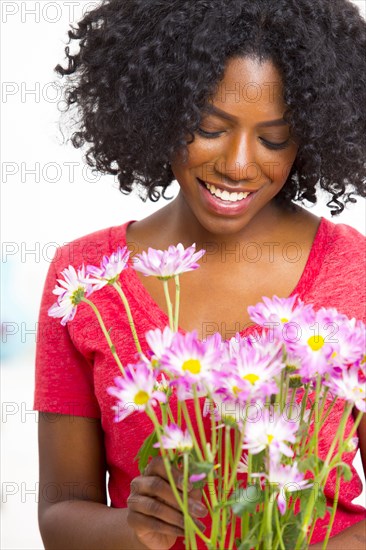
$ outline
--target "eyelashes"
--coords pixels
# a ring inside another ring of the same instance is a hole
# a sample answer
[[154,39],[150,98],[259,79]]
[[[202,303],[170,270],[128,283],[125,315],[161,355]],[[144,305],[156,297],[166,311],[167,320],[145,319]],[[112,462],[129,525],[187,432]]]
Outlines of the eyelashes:
[[[259,138],[265,147],[272,150],[278,150],[285,149],[290,143],[290,138],[285,141],[281,143],[276,143],[270,142],[266,140],[263,138]],[[199,127],[196,131],[198,134],[207,139],[214,139],[220,137],[223,132],[208,132],[200,128]]]
[[197,131],[198,134],[209,139],[212,139],[220,136],[222,132],[208,132],[200,128],[198,128]]
[[279,150],[284,149],[289,146],[290,142],[290,138],[285,141],[281,143],[277,143],[269,142],[265,140],[262,138],[260,138],[263,144],[270,149],[275,150]]

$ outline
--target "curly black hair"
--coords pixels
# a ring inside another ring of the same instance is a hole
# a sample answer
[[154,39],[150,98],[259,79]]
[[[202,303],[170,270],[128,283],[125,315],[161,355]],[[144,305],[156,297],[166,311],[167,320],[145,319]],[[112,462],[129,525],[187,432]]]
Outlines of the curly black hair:
[[71,56],[69,47],[65,48],[68,66],[54,68],[62,76],[69,75],[65,91],[66,111],[73,105],[77,110],[78,130],[72,134],[71,141],[76,148],[87,145],[86,162],[99,172],[117,175],[121,192],[130,193],[135,185],[145,192],[139,195],[154,201],[161,197],[174,178],[169,162],[174,153],[193,141],[204,109],[223,76],[228,59],[240,56],[252,56],[262,61],[271,60],[280,72],[284,83],[284,100],[288,107],[285,117],[300,143],[296,159],[285,184],[275,200],[286,208],[293,200],[315,203],[318,186],[333,196],[327,204],[333,216],[342,213],[346,202],[357,202],[351,193],[366,197],[366,118],[365,114],[366,96],[366,23],[355,5],[346,0],[103,0],[99,6],[85,15],[68,33],[70,40],[78,40],[79,52]]

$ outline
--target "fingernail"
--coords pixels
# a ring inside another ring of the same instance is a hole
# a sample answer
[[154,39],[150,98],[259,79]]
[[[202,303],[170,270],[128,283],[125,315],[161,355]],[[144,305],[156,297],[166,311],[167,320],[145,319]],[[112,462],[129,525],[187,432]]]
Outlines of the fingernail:
[[189,500],[189,507],[194,515],[196,515],[200,517],[206,515],[208,511],[206,507],[201,503],[195,500]]
[[205,531],[206,527],[207,526],[202,523],[202,522],[198,520],[194,520],[195,523],[201,531]]
[[[184,488],[184,477],[182,476],[180,476],[177,481],[177,485],[182,491]],[[193,485],[192,483],[188,481],[187,488],[188,492],[189,492],[193,489]]]

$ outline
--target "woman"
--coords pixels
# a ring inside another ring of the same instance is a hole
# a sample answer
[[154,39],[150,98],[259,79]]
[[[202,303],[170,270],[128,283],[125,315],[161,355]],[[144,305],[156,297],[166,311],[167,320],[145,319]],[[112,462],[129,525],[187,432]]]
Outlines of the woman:
[[[179,242],[208,250],[200,269],[183,278],[180,323],[182,331],[196,328],[203,339],[214,329],[227,339],[238,331],[246,335],[253,331],[246,309],[265,297],[298,295],[317,309],[324,305],[365,321],[362,269],[364,238],[349,226],[332,224],[294,203],[305,199],[314,204],[319,187],[329,193],[331,214],[340,213],[353,194],[365,197],[365,115],[360,111],[365,102],[365,23],[354,6],[346,0],[202,0],[190,1],[130,0],[123,2],[109,0],[87,15],[69,34],[71,40],[80,40],[80,53],[68,56],[68,69],[57,66],[58,72],[72,79],[66,95],[68,106],[77,105],[81,126],[71,139],[77,148],[87,144],[87,161],[99,171],[117,175],[122,192],[129,193],[135,184],[150,200],[157,200],[175,178],[181,189],[176,199],[144,220],[96,232],[59,251],[47,278],[40,314],[40,327],[46,328],[38,343],[35,409],[40,410],[40,527],[46,549],[182,548],[182,517],[170,491],[160,459],[150,463],[144,476],[139,476],[134,456],[151,428],[142,415],[132,415],[118,425],[113,425],[112,398],[105,391],[118,373],[92,314],[85,306],[66,328],[46,315],[54,299],[51,292],[61,271],[69,265],[93,264],[125,243],[135,252],[152,247],[162,249]],[[130,301],[140,338],[152,327],[163,327],[167,321],[163,292],[158,281],[142,278],[129,268],[123,272],[121,282]],[[353,549],[365,547],[365,510],[350,503],[360,492],[360,481],[355,471],[353,480],[342,487],[339,507],[328,548],[334,549],[346,544]],[[123,362],[133,361],[134,353],[127,320],[111,291],[95,297],[107,325],[114,327],[114,342]],[[205,521],[206,511],[196,490],[191,492],[191,510],[198,523]],[[358,433],[364,466],[366,462],[366,420],[362,421]],[[328,447],[338,419],[332,415],[323,444]],[[326,534],[320,521],[312,540],[315,549]],[[111,507],[107,506],[105,480],[108,469]],[[326,493],[330,502],[335,488],[328,484]],[[355,451],[346,459],[352,463]]]

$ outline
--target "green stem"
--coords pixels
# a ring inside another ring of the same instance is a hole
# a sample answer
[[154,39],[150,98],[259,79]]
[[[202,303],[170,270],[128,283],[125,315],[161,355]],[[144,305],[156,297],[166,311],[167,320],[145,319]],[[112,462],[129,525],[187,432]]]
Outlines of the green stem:
[[287,415],[289,419],[291,419],[292,411],[295,399],[296,393],[296,388],[292,388],[291,391],[290,406],[288,415]]
[[331,516],[328,525],[326,536],[323,543],[322,550],[326,550],[326,549],[331,532],[335,517],[339,498],[340,483],[341,477],[340,473],[341,469],[340,467],[337,467],[336,472],[336,477],[335,492],[332,510]]
[[275,495],[270,496],[268,504],[267,502],[266,519],[266,529],[265,544],[265,548],[272,549],[272,513],[273,507],[275,500]]
[[211,548],[216,548],[217,539],[219,531],[220,526],[219,522],[220,518],[220,509],[218,503],[215,486],[213,471],[208,473],[208,487],[210,498],[212,510],[212,516],[211,535],[210,539],[211,543]]
[[306,402],[308,397],[310,386],[310,384],[307,384],[305,388],[305,392],[301,402],[300,421],[301,424],[303,421],[304,414],[306,409]]
[[179,316],[180,296],[180,286],[179,275],[175,275],[174,279],[175,281],[175,300],[174,321],[174,331],[176,332],[178,331],[179,323]]
[[230,536],[228,549],[226,550],[232,550],[233,548],[235,538],[236,528],[236,523],[237,519],[236,517],[232,512],[231,519],[231,531]]
[[181,403],[178,399],[177,406],[177,424],[180,428],[182,425],[182,412]]
[[344,433],[346,425],[347,420],[352,410],[352,404],[348,403],[348,405],[345,409],[340,422],[338,429],[330,447],[321,472],[320,475],[320,482],[323,481],[330,463],[333,453],[338,442],[342,440]]
[[186,550],[197,550],[197,546],[195,536],[193,532],[191,531],[189,523],[186,519],[189,515],[188,506],[188,486],[189,464],[189,457],[186,451],[183,456],[183,498],[185,525],[185,538]]
[[214,409],[215,411],[215,405],[212,399],[210,399],[209,404],[210,409],[211,429],[211,449],[213,458],[215,459],[217,447],[217,431],[215,414]]
[[[167,407],[167,411],[169,419],[171,423],[176,423],[175,420],[173,413],[171,410],[169,402],[168,402],[166,406]],[[181,424],[177,424],[179,425],[180,428],[181,426]]]
[[[356,431],[364,413],[360,411],[349,434],[347,438],[343,442],[334,458],[327,460],[330,454],[329,452],[324,465],[325,467],[326,463],[328,467],[327,473],[326,470],[321,478],[322,486],[324,487],[328,479],[329,474],[332,469],[342,463],[342,455],[345,451],[346,447]],[[340,443],[343,439],[345,429],[345,425],[348,418],[351,413],[352,407],[351,403],[348,409],[349,413],[346,417],[344,424],[344,428],[339,437]],[[335,438],[337,440],[337,434]],[[324,469],[323,468],[322,473]]]
[[[169,404],[159,402],[161,414],[162,423],[162,427],[164,427],[167,425],[168,411]],[[174,453],[173,449],[167,449],[168,456],[171,461],[174,459]]]
[[319,472],[318,449],[319,447],[319,430],[320,426],[319,425],[320,421],[319,412],[319,395],[321,388],[321,377],[319,374],[317,377],[316,383],[315,406],[314,430],[315,450],[314,449],[315,462],[315,474],[317,475]]
[[193,384],[194,409],[195,409],[196,420],[201,441],[201,446],[202,446],[205,458],[208,459],[207,452],[207,443],[206,436],[203,424],[201,410],[199,400],[197,393],[197,389],[196,384]]
[[[233,462],[232,470],[228,486],[229,491],[231,490],[237,478],[237,469],[242,453],[242,445],[241,445],[243,437],[244,425],[241,431],[240,430],[240,435]],[[249,453],[247,454],[248,458],[249,458]]]
[[192,439],[195,451],[196,451],[198,459],[202,462],[203,462],[203,455],[197,441],[194,429],[193,428],[189,414],[186,403],[184,400],[182,403],[182,407],[183,415],[185,419],[187,427]]
[[268,498],[269,484],[266,480],[265,486],[265,490],[264,488],[265,493],[263,507],[262,516],[260,524],[260,531],[258,537],[258,542],[256,548],[257,549],[262,548],[262,542],[263,532],[265,528],[265,516],[268,505]]
[[226,531],[227,509],[226,503],[228,499],[228,489],[229,467],[229,449],[231,445],[230,434],[230,426],[225,425],[225,438],[224,461],[224,467],[223,490],[223,497],[222,501],[223,507],[221,525],[221,533],[220,550],[224,550],[225,548]]
[[[304,439],[304,443],[301,447],[300,454],[303,456],[308,453],[313,443],[314,435],[308,440]],[[332,401],[327,409],[326,413],[325,414],[323,418],[322,416],[321,422],[320,429],[322,428],[331,412],[338,398],[337,399],[337,395]]]
[[209,500],[205,491],[203,490],[202,492],[204,501],[207,508],[211,517],[212,517],[213,511]]
[[[241,526],[242,540],[247,537],[249,530],[249,513],[246,509],[242,516],[241,520],[242,524]],[[248,451],[247,458],[248,469],[247,472],[247,487],[250,485],[251,481],[252,458],[252,456]]]
[[362,411],[359,411],[357,416],[352,427],[348,436],[344,443],[344,447],[346,447],[355,434],[362,419],[364,414]]
[[180,508],[184,515],[185,521],[187,521],[196,534],[206,543],[204,544],[210,544],[211,541],[200,531],[198,527],[194,522],[189,513],[185,510],[184,505],[179,493],[172,474],[171,467],[166,451],[163,446],[161,438],[161,427],[156,416],[152,408],[147,407],[146,412],[153,423],[157,435],[158,441],[160,444],[160,449],[162,457],[172,491]]
[[[319,474],[314,478],[314,482],[317,482],[323,488],[328,478],[330,468],[329,468],[333,453],[337,445],[343,438],[347,420],[352,410],[352,404],[348,403],[343,414],[335,436],[330,447],[322,468]],[[305,511],[301,531],[296,543],[295,550],[300,550],[304,540],[307,537],[309,524],[314,510],[312,499],[309,499]]]
[[93,302],[86,298],[82,296],[81,301],[87,303],[93,310],[99,322],[100,326],[109,346],[111,352],[123,376],[125,376],[125,370],[118,356],[114,345],[106,328],[102,318],[98,309]]
[[[280,377],[280,385],[279,383],[280,388],[279,401],[280,411],[278,412],[282,413],[284,406],[283,408],[284,390],[284,373],[285,369],[282,369]],[[277,394],[275,399],[277,400]]]
[[275,515],[276,531],[278,539],[279,547],[280,545],[281,550],[285,550],[285,547],[282,536],[282,531],[279,520],[279,515],[278,508],[279,507],[275,506]]
[[127,299],[119,283],[115,282],[113,286],[117,291],[124,305],[128,320],[136,348],[139,354],[142,354],[142,350],[137,334],[130,307]]
[[174,331],[174,325],[173,314],[172,303],[170,297],[169,289],[168,284],[168,280],[164,279],[163,280],[163,284],[164,292],[166,300],[167,308],[168,312],[169,324],[171,330]]

